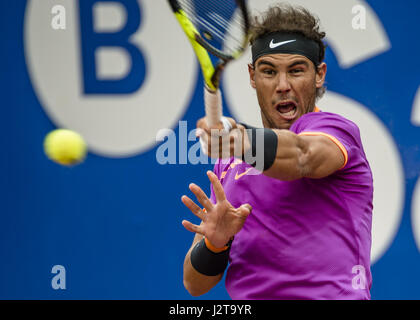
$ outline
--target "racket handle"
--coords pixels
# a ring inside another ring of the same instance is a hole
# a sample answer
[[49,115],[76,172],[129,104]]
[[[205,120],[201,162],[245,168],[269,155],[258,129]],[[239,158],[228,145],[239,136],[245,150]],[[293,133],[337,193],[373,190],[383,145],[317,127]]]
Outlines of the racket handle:
[[205,87],[204,90],[204,94],[205,110],[207,122],[209,126],[214,126],[220,123],[222,118],[222,99],[220,90],[218,89],[214,92]]

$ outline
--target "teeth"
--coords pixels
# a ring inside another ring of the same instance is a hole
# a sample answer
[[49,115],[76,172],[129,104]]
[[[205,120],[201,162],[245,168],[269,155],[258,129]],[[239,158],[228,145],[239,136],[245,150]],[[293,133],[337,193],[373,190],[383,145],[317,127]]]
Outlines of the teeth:
[[294,108],[288,112],[284,113],[281,113],[282,115],[287,116],[293,116],[295,114],[296,108]]

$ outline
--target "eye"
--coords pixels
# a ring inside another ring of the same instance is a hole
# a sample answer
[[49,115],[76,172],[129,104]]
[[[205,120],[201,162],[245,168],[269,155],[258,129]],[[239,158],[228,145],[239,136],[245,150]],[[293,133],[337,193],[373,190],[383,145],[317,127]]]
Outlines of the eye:
[[272,69],[268,68],[264,69],[262,71],[263,74],[268,75],[274,75],[275,73],[276,72]]
[[301,68],[298,68],[290,70],[290,73],[296,74],[304,72],[305,71]]

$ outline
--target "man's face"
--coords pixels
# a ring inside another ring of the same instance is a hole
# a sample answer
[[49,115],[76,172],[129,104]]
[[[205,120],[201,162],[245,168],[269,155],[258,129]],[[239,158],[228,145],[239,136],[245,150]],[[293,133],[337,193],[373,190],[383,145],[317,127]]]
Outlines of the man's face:
[[313,111],[315,105],[316,95],[316,89],[322,87],[325,80],[326,68],[326,64],[322,63],[316,72],[313,63],[307,58],[303,56],[295,54],[272,54],[265,55],[257,59],[254,66],[249,65],[249,70],[251,85],[256,90],[264,127],[283,129],[289,129],[293,122],[304,114]]

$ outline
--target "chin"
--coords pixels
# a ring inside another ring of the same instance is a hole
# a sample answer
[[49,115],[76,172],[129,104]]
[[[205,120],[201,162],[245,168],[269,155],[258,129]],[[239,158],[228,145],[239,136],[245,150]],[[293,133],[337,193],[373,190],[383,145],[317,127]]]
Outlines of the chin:
[[281,124],[275,124],[277,125],[273,126],[273,129],[281,129],[285,130],[283,129],[289,130],[292,124],[293,123],[283,123]]

